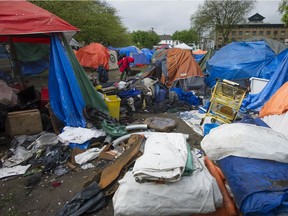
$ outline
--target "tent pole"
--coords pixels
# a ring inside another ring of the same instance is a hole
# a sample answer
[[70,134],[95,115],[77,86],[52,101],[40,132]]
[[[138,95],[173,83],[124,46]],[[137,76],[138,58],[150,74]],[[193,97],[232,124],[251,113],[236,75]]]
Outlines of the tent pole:
[[[21,84],[22,82],[24,89],[25,87],[25,81],[24,77],[21,72],[20,70],[20,66],[18,61],[17,59],[16,50],[14,45],[13,40],[11,36],[8,36],[8,42],[9,44],[11,57],[12,65],[12,67],[13,77],[14,79],[17,74],[21,81]],[[14,73],[15,71],[15,75]]]

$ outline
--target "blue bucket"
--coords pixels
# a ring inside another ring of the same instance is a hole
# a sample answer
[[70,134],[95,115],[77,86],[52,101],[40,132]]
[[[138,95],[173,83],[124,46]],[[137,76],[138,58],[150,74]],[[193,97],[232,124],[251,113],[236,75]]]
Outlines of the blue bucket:
[[219,124],[213,123],[209,124],[205,124],[204,127],[204,135],[205,137],[208,133],[209,135],[210,130],[219,126]]

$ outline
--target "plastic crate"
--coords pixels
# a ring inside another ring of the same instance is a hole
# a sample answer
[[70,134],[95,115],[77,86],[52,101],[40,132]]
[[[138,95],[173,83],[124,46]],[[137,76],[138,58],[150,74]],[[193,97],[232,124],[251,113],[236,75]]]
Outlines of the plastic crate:
[[107,95],[109,96],[105,96],[104,99],[109,111],[109,114],[111,117],[119,119],[120,113],[120,105],[121,99],[116,95]]

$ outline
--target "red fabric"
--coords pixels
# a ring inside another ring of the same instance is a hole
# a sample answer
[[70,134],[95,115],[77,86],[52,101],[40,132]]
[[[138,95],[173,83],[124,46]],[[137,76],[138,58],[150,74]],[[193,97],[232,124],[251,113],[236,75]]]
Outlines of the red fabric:
[[130,63],[133,63],[134,62],[134,58],[127,56],[129,57],[124,57],[120,60],[119,60],[117,64],[118,64],[120,72],[122,72],[128,68],[130,67]]
[[110,55],[108,49],[102,45],[98,43],[92,43],[80,49],[76,52],[76,56],[80,64],[84,67],[94,68],[94,69],[98,68],[99,65],[103,65],[108,71],[109,69],[109,61]]
[[29,2],[23,1],[6,1],[0,0],[0,35],[13,35],[34,34],[41,33],[64,32],[79,31],[78,29],[55,15]]

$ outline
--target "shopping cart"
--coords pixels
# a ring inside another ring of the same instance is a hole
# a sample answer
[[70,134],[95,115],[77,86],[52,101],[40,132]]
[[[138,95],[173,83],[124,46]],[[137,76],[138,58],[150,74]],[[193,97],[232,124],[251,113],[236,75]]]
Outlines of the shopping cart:
[[238,112],[246,93],[246,88],[245,88],[241,86],[237,83],[227,80],[223,79],[225,80],[218,80],[216,84],[213,89],[209,107],[204,117],[201,121],[200,125],[202,125],[206,117],[209,116],[211,117],[211,122],[215,123],[216,121],[220,123],[229,123],[233,122],[236,118]]

